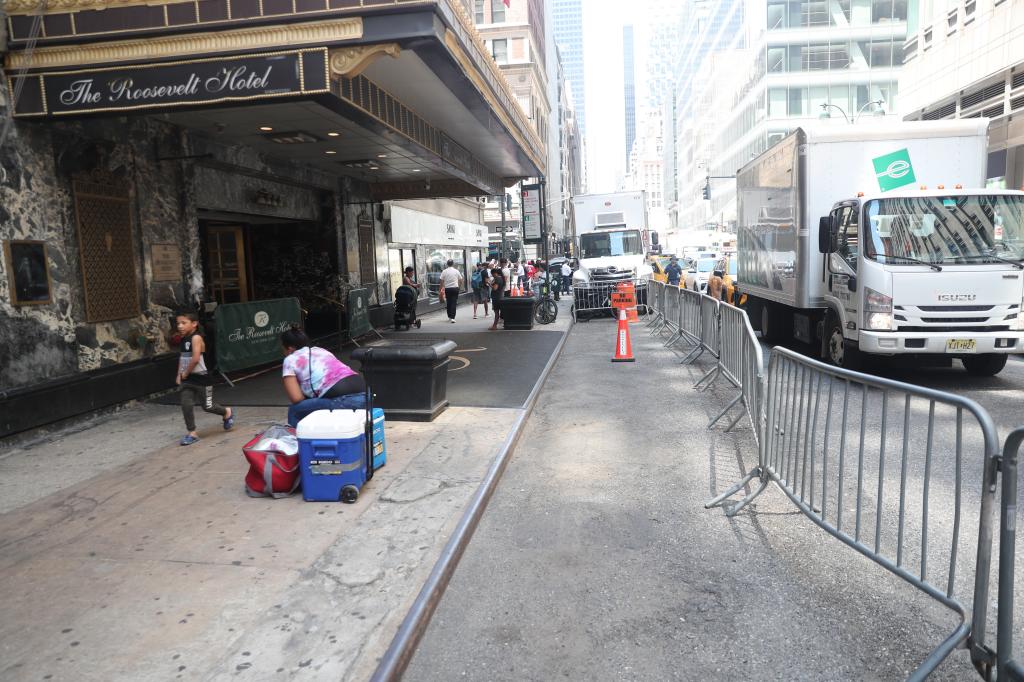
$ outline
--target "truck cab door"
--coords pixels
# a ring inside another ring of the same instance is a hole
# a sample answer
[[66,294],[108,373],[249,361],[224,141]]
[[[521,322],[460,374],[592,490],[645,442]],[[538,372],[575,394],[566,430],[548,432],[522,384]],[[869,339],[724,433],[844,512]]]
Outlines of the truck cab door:
[[856,202],[845,202],[836,206],[831,213],[833,224],[837,226],[834,251],[827,255],[826,280],[827,297],[832,308],[839,315],[846,338],[856,338],[856,320],[861,319],[858,313],[859,303],[857,276],[857,268],[859,253],[859,210]]

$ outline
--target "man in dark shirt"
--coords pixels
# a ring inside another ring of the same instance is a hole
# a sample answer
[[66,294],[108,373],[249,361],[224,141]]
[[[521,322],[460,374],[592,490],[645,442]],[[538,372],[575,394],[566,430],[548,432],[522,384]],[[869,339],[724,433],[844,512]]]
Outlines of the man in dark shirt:
[[678,262],[677,258],[673,257],[670,260],[670,264],[665,268],[665,272],[667,279],[669,285],[678,286],[680,282],[682,274],[682,269]]

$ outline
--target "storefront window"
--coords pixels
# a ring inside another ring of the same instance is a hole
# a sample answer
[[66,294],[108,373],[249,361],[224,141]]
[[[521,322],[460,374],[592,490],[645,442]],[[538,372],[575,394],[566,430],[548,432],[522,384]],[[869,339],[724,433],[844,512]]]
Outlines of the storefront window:
[[[465,251],[443,248],[427,247],[427,293],[431,302],[437,302],[439,298],[440,280],[440,273],[446,268],[446,264],[449,259],[454,262],[454,266],[466,279],[466,272]],[[465,290],[465,281],[463,288]]]

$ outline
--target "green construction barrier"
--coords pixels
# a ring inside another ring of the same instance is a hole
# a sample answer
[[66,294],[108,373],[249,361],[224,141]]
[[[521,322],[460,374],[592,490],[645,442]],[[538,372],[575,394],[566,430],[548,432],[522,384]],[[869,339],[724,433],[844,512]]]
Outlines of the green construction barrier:
[[219,371],[226,372],[270,363],[282,359],[282,350],[279,338],[281,333],[293,325],[301,325],[302,321],[300,304],[296,297],[220,305],[215,310],[216,335],[216,356]]
[[371,332],[373,328],[371,324],[369,315],[370,299],[370,291],[364,288],[351,290],[348,295],[348,304],[347,308],[349,337],[355,339]]

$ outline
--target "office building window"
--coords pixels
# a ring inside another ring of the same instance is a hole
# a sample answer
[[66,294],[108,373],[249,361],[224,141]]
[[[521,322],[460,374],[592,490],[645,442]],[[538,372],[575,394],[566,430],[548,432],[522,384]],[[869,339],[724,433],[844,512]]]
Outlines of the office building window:
[[495,61],[499,64],[504,64],[508,62],[508,43],[507,39],[497,39],[492,41],[492,55]]
[[501,23],[505,22],[505,6],[503,0],[492,0],[491,13],[491,19],[492,23]]

